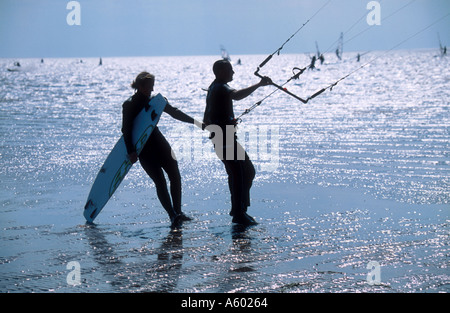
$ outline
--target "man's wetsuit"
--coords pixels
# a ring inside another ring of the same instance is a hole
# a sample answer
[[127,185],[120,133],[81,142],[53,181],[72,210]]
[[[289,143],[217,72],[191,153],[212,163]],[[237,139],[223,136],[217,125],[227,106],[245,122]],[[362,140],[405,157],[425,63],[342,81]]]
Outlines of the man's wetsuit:
[[[216,134],[212,133],[211,136],[217,154],[225,166],[226,171],[228,175],[228,182],[231,195],[232,208],[229,215],[236,216],[245,213],[250,203],[250,190],[255,174],[255,170],[253,165],[244,149],[237,141],[234,130],[235,123],[235,119],[231,94],[234,90],[228,84],[215,80],[209,88],[206,100],[206,107],[203,121],[205,125],[217,125],[222,131],[222,140],[217,140]],[[229,149],[234,149],[231,154]]]

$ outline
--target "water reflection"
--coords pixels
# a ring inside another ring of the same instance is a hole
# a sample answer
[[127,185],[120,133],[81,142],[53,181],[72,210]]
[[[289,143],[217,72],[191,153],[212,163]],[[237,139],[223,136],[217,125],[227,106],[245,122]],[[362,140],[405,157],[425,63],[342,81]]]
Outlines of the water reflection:
[[256,270],[254,266],[255,258],[255,247],[253,247],[252,242],[253,238],[249,231],[253,226],[232,225],[230,234],[232,241],[228,249],[224,251],[225,255],[223,256],[224,266],[220,271],[221,274],[217,277],[218,287],[218,292],[237,292],[248,291],[248,286],[254,286],[256,281]]
[[120,287],[126,285],[127,281],[126,277],[120,275],[125,264],[121,262],[113,246],[107,241],[104,230],[94,224],[90,224],[86,223],[85,234],[87,238],[92,252],[93,258],[98,264],[103,274],[104,282],[111,285],[115,291],[120,290]]
[[183,249],[182,230],[173,230],[175,231],[170,231],[168,235],[162,243],[159,249],[158,256],[158,266],[156,271],[161,279],[155,284],[155,291],[160,292],[173,292],[176,288],[178,284],[181,273],[183,257]]
[[235,224],[232,227],[231,236],[232,234],[232,244],[230,250],[232,257],[233,263],[230,272],[238,273],[251,272],[255,271],[255,270],[252,264],[254,260],[254,256],[252,256],[254,249],[252,246],[252,237],[248,231],[253,226],[247,226]]
[[[106,284],[112,287],[113,291],[122,292],[173,292],[177,287],[181,272],[183,256],[182,233],[180,230],[174,231],[170,231],[166,237],[162,240],[160,247],[155,250],[135,249],[126,252],[120,251],[120,244],[112,244],[107,240],[108,231],[95,225],[87,225],[85,228],[85,234],[88,240],[92,252],[93,258],[99,266],[99,270],[104,274],[101,276],[95,275],[102,280],[94,283],[104,290],[102,285]],[[156,261],[149,260],[156,253]]]

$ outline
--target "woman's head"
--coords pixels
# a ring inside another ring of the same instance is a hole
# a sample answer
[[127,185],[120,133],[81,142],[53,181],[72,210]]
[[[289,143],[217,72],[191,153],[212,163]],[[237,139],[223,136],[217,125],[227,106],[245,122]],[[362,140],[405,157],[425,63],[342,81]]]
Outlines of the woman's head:
[[155,76],[147,72],[141,72],[141,73],[137,75],[137,76],[131,85],[132,88],[140,92],[149,97],[150,97],[152,90],[153,92],[153,88],[155,81]]

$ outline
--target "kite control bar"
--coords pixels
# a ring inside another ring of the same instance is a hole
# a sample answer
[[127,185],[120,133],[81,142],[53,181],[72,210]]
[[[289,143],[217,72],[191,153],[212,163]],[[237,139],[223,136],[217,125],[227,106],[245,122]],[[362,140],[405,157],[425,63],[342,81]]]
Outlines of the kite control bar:
[[[305,100],[298,96],[292,93],[285,88],[277,84],[272,81],[271,84],[280,90],[295,98],[305,104],[306,104],[308,100]],[[294,68],[294,70],[297,69],[300,71],[296,73],[285,83],[285,84],[291,80],[294,79],[298,79],[298,78],[303,72],[306,68],[300,69],[298,68]],[[264,78],[259,72],[261,65],[253,74],[262,79]],[[271,57],[268,57],[262,64],[262,65],[268,62],[268,59],[269,61]]]

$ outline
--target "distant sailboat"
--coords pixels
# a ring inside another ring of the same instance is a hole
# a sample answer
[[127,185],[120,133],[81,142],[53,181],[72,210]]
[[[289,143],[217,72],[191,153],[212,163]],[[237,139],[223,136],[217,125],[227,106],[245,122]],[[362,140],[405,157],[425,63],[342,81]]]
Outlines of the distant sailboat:
[[15,63],[14,61],[14,67],[12,68],[8,68],[6,69],[10,72],[17,72],[21,70],[21,66],[20,62],[16,61]]
[[320,52],[317,41],[315,42],[316,46],[316,51],[317,59],[320,60],[321,64],[323,64],[325,59],[322,53],[320,53]]
[[367,51],[363,53],[361,54],[362,53],[358,53],[356,59],[357,57],[357,62],[360,62],[362,56],[363,56],[371,52],[372,51]]
[[439,33],[438,34],[438,38],[440,49],[440,56],[442,57],[447,55],[447,48],[446,46],[442,46],[442,44]]
[[343,50],[343,34],[341,31],[340,37],[338,41],[338,44],[335,52],[337,57],[338,57],[339,60],[342,60]]
[[221,45],[220,50],[221,48],[221,53],[222,59],[229,61],[231,61],[231,59],[228,52],[223,45],[222,47]]

